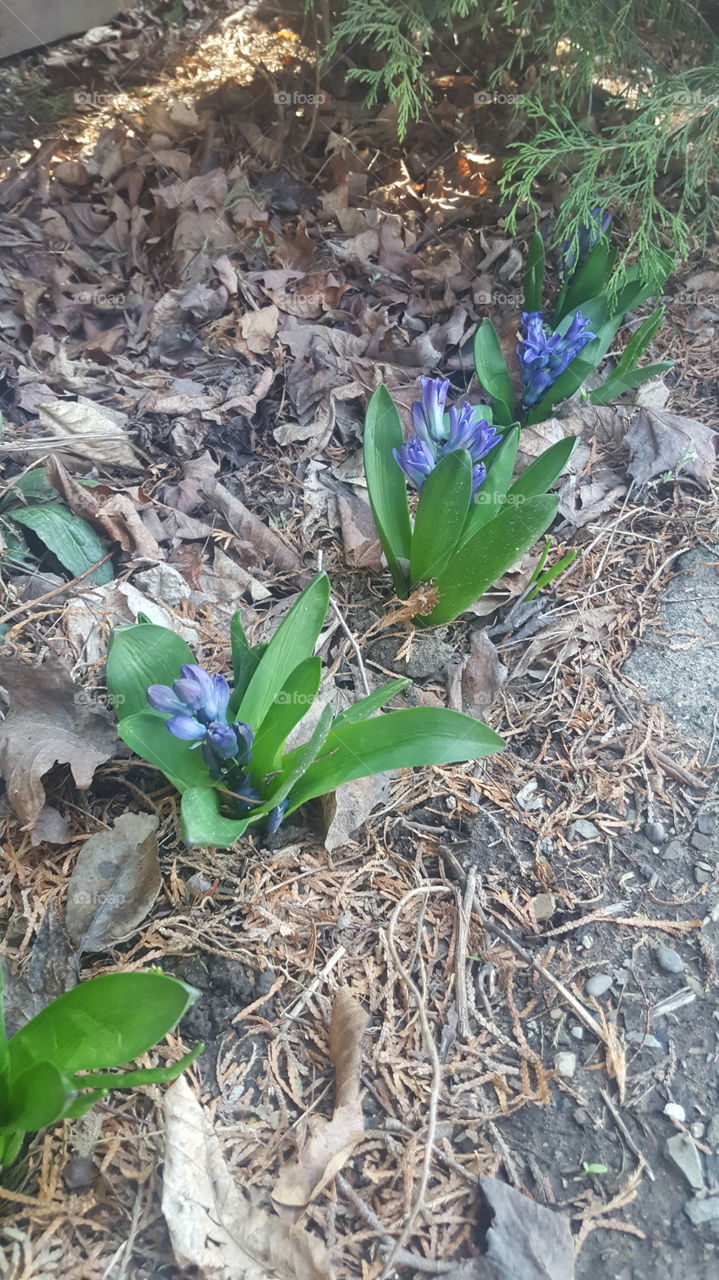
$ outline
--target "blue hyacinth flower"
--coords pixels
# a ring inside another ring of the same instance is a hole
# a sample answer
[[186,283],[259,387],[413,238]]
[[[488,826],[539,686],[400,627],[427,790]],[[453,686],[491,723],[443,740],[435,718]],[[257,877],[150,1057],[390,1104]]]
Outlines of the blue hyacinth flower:
[[564,334],[553,332],[545,325],[541,312],[522,313],[522,333],[519,337],[517,351],[524,390],[522,406],[527,409],[537,404],[573,360],[596,335],[588,330],[589,320],[584,317],[580,311],[576,311],[569,327]]
[[455,405],[446,411],[446,400],[450,384],[448,380],[422,377],[422,399],[414,404],[411,411],[414,432],[399,450],[393,450],[393,455],[416,489],[420,492],[427,477],[442,458],[461,447],[468,452],[472,461],[472,501],[486,477],[486,468],[481,461],[503,437],[482,416],[482,410],[465,402],[459,410]]
[[230,686],[222,675],[211,675],[195,664],[185,664],[180,669],[180,676],[171,686],[153,685],[148,688],[146,697],[151,707],[161,713],[169,716],[165,726],[171,734],[181,740],[191,743],[193,748],[201,747],[203,758],[213,778],[219,779],[229,766],[244,767],[251,761],[253,733],[250,727],[242,722],[227,723],[227,711],[230,699]]

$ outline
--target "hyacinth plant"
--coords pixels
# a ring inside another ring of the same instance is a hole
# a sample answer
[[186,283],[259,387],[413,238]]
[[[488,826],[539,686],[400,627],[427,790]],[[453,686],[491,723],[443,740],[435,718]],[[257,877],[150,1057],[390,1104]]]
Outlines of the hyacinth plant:
[[[500,431],[492,423],[492,410],[487,406],[446,407],[449,381],[423,377],[421,399],[412,408],[412,435],[404,441],[399,413],[385,386],[379,387],[370,400],[365,420],[364,463],[371,509],[397,594],[405,599],[426,583],[434,584],[425,611],[414,615],[415,626],[423,627],[450,622],[468,608],[523,556],[549,527],[557,511],[559,499],[547,491],[565,467],[577,441],[570,437],[550,447],[513,480],[520,435],[519,425]],[[567,559],[545,572],[540,585],[545,586],[569,563]],[[412,521],[406,480],[420,494]]]
[[392,681],[337,715],[326,705],[298,745],[287,748],[289,734],[302,738],[300,723],[311,709],[320,687],[322,663],[313,653],[329,606],[329,582],[324,572],[313,577],[268,642],[250,646],[238,611],[233,617],[230,632],[234,689],[222,675],[211,675],[197,664],[187,643],[173,631],[144,620],[115,632],[108,655],[106,682],[120,716],[119,735],[143,759],[160,770],[181,793],[182,836],[190,844],[230,847],[254,824],[275,831],[286,814],[347,782],[391,769],[474,760],[503,748],[502,739],[479,721],[448,709],[421,707],[377,713],[410,682],[404,679]]
[[114,973],[87,980],[54,1000],[10,1037],[6,1037],[3,1009],[2,972],[0,968],[0,1169],[13,1163],[20,1152],[25,1136],[65,1118],[82,1116],[111,1089],[174,1081],[202,1050],[202,1044],[172,1066],[106,1073],[111,1069],[132,1061],[156,1045],[178,1022],[199,993],[190,986],[155,969],[140,973]]
[[[516,350],[522,390],[518,400],[515,396],[513,382],[491,319],[482,320],[475,337],[474,352],[477,377],[492,406],[495,424],[502,430],[517,422],[526,427],[550,418],[557,404],[578,392],[604,361],[627,313],[648,299],[656,289],[644,280],[639,266],[624,271],[617,284],[614,268],[616,255],[609,242],[610,215],[594,209],[591,224],[580,228],[574,243],[566,242],[562,254],[563,282],[548,324],[541,307],[545,272],[544,243],[538,231],[530,243],[525,278],[525,303]],[[660,362],[640,368],[637,363],[662,322],[664,313],[661,306],[641,323],[606,378],[586,394],[591,403],[601,406],[672,367],[672,362]],[[669,271],[670,259],[666,254],[666,266]]]

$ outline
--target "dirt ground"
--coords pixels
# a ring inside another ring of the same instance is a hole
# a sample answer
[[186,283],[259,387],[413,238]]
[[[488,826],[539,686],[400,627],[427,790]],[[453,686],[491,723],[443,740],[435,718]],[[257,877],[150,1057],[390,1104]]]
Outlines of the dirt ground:
[[[472,765],[405,771],[353,791],[338,821],[318,803],[293,816],[265,847],[257,837],[230,851],[185,848],[179,835],[176,793],[120,744],[83,791],[61,764],[44,778],[48,826],[27,830],[5,807],[0,916],[10,1029],[81,976],[158,964],[197,987],[202,996],[154,1058],[170,1062],[202,1039],[206,1047],[188,1076],[233,1177],[254,1206],[269,1211],[277,1173],[333,1103],[327,1028],[337,991],[346,986],[369,1015],[361,1073],[365,1134],[338,1177],[308,1207],[300,1226],[327,1246],[338,1280],[384,1278],[388,1250],[413,1220],[392,1274],[483,1278],[480,1176],[497,1177],[569,1218],[579,1280],[713,1280],[719,1267],[719,1005],[719,859],[715,693],[717,509],[708,456],[697,444],[684,468],[661,462],[688,418],[716,431],[717,252],[696,256],[666,287],[667,316],[650,356],[677,360],[662,388],[619,409],[566,406],[556,431],[581,435],[576,473],[564,482],[555,551],[580,550],[572,569],[531,605],[515,607],[528,566],[509,576],[484,609],[447,628],[410,637],[380,566],[361,481],[362,412],[368,391],[383,380],[406,409],[422,372],[449,370],[458,394],[471,387],[471,338],[478,319],[491,313],[509,347],[521,305],[521,257],[530,223],[511,241],[496,186],[506,120],[482,113],[462,76],[438,89],[437,109],[399,147],[388,112],[366,111],[332,69],[323,103],[287,106],[275,96],[316,90],[306,33],[271,14],[187,6],[184,26],[157,5],[122,17],[102,40],[86,36],[2,65],[0,200],[4,209],[0,318],[5,425],[4,492],[21,470],[58,451],[52,406],[68,399],[103,411],[62,454],[64,495],[78,504],[78,477],[97,481],[92,518],[113,554],[111,582],[65,584],[48,555],[29,568],[5,561],[1,658],[58,664],[110,722],[102,669],[109,628],[158,607],[216,671],[227,665],[227,620],[239,603],[260,637],[322,560],[370,681],[408,673],[407,704],[472,706],[508,743],[505,752]],[[161,1087],[112,1094],[88,1116],[39,1134],[0,1180],[0,1275],[9,1280],[170,1280],[198,1273],[176,1258],[161,1201],[166,1147]],[[112,949],[78,955],[63,931],[69,875],[86,840],[127,812],[157,814],[162,890],[141,924]],[[673,724],[661,695],[661,673],[647,693],[640,673],[670,671],[684,654],[705,717]],[[320,640],[338,700],[361,689],[356,650],[335,618]],[[478,634],[493,644],[491,662],[473,666]],[[240,521],[238,502],[266,522],[264,534]],[[527,459],[546,442],[538,430],[523,445]],[[676,609],[667,619],[662,598],[670,582]]]

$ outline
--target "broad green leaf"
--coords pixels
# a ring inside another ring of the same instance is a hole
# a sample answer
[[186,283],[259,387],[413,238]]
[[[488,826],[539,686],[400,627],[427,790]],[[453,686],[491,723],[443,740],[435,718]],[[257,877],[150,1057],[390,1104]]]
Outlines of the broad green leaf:
[[250,775],[255,785],[260,786],[266,775],[277,770],[285,742],[290,733],[309,710],[317,695],[322,675],[322,664],[319,657],[310,657],[296,667],[278,693],[259,730],[255,733],[250,771]]
[[8,1042],[11,1078],[35,1063],[49,1061],[61,1072],[68,1073],[120,1066],[132,1061],[158,1043],[178,1022],[199,993],[183,982],[155,971],[140,973],[113,973],[93,978],[80,984],[53,1001],[20,1029]]
[[66,1109],[74,1097],[74,1090],[66,1077],[53,1062],[46,1060],[34,1061],[24,1070],[15,1075],[11,1084],[7,1105],[0,1109],[0,1131],[8,1132],[23,1131],[35,1131],[52,1124],[65,1114]]
[[611,273],[616,255],[607,238],[604,234],[588,255],[586,259],[568,278],[558,297],[552,321],[555,326],[567,315],[579,309],[584,314],[583,304],[602,294]]
[[237,610],[232,616],[230,626],[230,636],[234,686],[235,690],[242,679],[247,657],[251,650],[250,645],[243,626],[241,611]]
[[589,397],[591,403],[598,405],[605,405],[630,390],[674,367],[675,361],[663,361],[636,369],[615,379],[613,375],[591,393]]
[[397,409],[387,389],[381,385],[373,394],[368,405],[365,418],[363,448],[364,467],[371,509],[384,554],[389,567],[397,594],[404,597],[407,593],[408,585],[405,567],[410,557],[411,527],[407,497],[406,476],[392,454],[394,449],[400,450],[404,442],[401,423]]
[[164,1067],[144,1068],[128,1071],[120,1071],[108,1074],[94,1073],[85,1074],[81,1073],[74,1074],[71,1078],[72,1087],[78,1090],[91,1089],[98,1092],[105,1092],[113,1088],[127,1088],[159,1083],[172,1083],[193,1062],[204,1049],[204,1044],[200,1043],[193,1049],[176,1062]]
[[141,622],[113,632],[106,667],[106,682],[112,703],[120,721],[148,709],[146,696],[147,688],[153,684],[170,684],[179,677],[181,665],[195,663],[195,657],[189,646],[179,635],[167,628],[150,623]]
[[512,477],[519,444],[521,430],[518,425],[507,432],[502,441],[492,452],[488,466],[488,473],[468,514],[459,543],[460,547],[482,527],[496,516],[503,504]]
[[221,797],[215,789],[191,788],[183,793],[181,803],[181,826],[183,838],[188,845],[195,845],[224,848],[232,847],[242,836],[250,823],[249,818],[233,819],[224,817],[219,810]]
[[9,1166],[17,1159],[25,1139],[25,1133],[19,1130],[19,1132],[8,1134],[4,1138],[0,1134],[0,1168]]
[[395,711],[370,719],[333,728],[327,738],[323,757],[310,766],[290,793],[289,813],[313,798],[331,791],[343,783],[393,769],[473,760],[502,749],[504,744],[501,738],[481,722],[451,710],[422,707]]
[[551,494],[527,498],[519,494],[520,501],[506,506],[491,522],[484,526],[453,556],[444,572],[435,583],[440,599],[430,614],[414,617],[415,625],[419,627],[433,626],[452,621],[479,598],[524,554],[530,549],[550,524],[558,509],[559,498]]
[[237,719],[237,711],[252,678],[268,646],[268,642],[262,642],[252,647],[247,649],[241,667],[236,666],[233,660],[234,685],[228,709],[228,720]]
[[463,448],[444,456],[424,482],[416,513],[410,555],[410,583],[413,588],[421,582],[430,582],[441,572],[458,541],[466,520],[470,504],[472,484],[472,463],[469,453]]
[[[55,503],[49,503],[39,506],[17,507],[12,510],[12,519],[33,532],[53,554],[73,577],[80,575],[107,554],[108,549],[88,522],[73,513],[67,508]],[[111,562],[107,561],[87,576],[86,582],[104,584],[113,579],[114,571]]]
[[495,423],[501,425],[509,425],[515,420],[512,409],[513,399],[513,390],[512,383],[494,326],[489,319],[485,317],[480,324],[475,335],[474,344],[474,357],[476,373],[482,387],[492,400]]
[[360,700],[339,714],[335,719],[332,726],[333,732],[342,725],[354,723],[367,719],[372,716],[412,682],[407,678],[399,678],[381,687],[371,694]]
[[237,711],[237,718],[255,729],[260,727],[276,696],[293,670],[306,658],[312,655],[328,609],[330,588],[326,573],[318,573],[304,589],[272,637],[251,679]]
[[181,792],[188,787],[213,786],[214,782],[203,760],[201,751],[188,742],[178,739],[167,730],[165,717],[148,709],[121,721],[118,726],[118,734],[131,749],[144,760],[160,769],[170,782]]
[[315,760],[324,747],[332,726],[333,716],[331,707],[326,705],[321,714],[319,720],[307,743],[283,757],[281,774],[272,786],[269,797],[257,812],[263,814],[268,812],[287,797],[295,785]]
[[0,498],[0,510],[9,513],[12,508],[17,507],[19,501],[21,505],[28,502],[35,502],[51,500],[57,500],[57,493],[46,483],[44,467],[34,467],[25,473],[6,481],[8,487],[6,491]]
[[568,436],[548,448],[524,470],[511,487],[508,494],[514,499],[521,497],[532,497],[544,494],[564,470],[578,443],[578,436]]
[[542,297],[545,269],[545,256],[544,243],[540,232],[535,230],[529,245],[525,270],[524,285],[524,311],[529,312],[536,312],[542,310]]

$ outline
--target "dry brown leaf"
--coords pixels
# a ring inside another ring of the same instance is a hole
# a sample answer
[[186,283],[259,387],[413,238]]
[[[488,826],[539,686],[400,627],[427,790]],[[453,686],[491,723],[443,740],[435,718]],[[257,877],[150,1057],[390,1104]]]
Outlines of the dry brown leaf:
[[48,434],[57,438],[59,447],[66,451],[97,461],[115,463],[125,467],[138,468],[139,464],[127,436],[127,416],[105,406],[101,407],[80,396],[77,401],[59,400],[41,403],[38,408],[38,416],[42,429]]
[[573,1238],[569,1219],[567,1215],[539,1204],[509,1185],[488,1176],[479,1176],[480,1188],[492,1214],[492,1221],[486,1233],[486,1249],[483,1254],[458,1263],[447,1275],[447,1280],[574,1280],[575,1271]]
[[22,822],[31,825],[35,823],[44,805],[45,795],[42,778],[57,763],[69,764],[76,784],[80,788],[88,787],[98,766],[111,758],[116,744],[115,730],[100,713],[87,705],[86,697],[61,668],[48,664],[33,668],[15,658],[0,659],[0,685],[7,693],[8,710],[4,720],[0,721],[0,774],[5,779],[9,803]]
[[256,311],[252,310],[245,313],[240,320],[240,331],[246,348],[249,353],[260,355],[268,354],[276,335],[280,314],[277,306],[273,303]]
[[247,561],[243,566],[249,574],[259,565],[270,563],[283,572],[295,572],[301,568],[300,556],[284,542],[279,536],[213,477],[202,481],[202,493],[211,506],[221,514],[236,537],[248,549],[249,555]]
[[655,412],[641,407],[633,417],[626,439],[632,454],[629,471],[637,485],[643,485],[653,478],[668,473],[690,478],[706,490],[710,485],[716,461],[716,434],[700,421],[666,411]]
[[321,801],[325,826],[324,844],[327,851],[332,852],[346,844],[351,836],[366,822],[374,808],[387,799],[389,791],[388,774],[376,774],[368,777],[341,784],[335,791],[323,796]]
[[87,520],[111,539],[117,541],[123,550],[135,560],[157,562],[165,559],[158,543],[144,525],[133,501],[126,492],[110,493],[103,487],[89,487],[81,484],[70,475],[57,457],[50,457],[46,463],[45,472],[47,481],[57,492],[73,513]]
[[144,918],[155,901],[162,885],[157,844],[157,815],[144,813],[126,813],[117,818],[113,828],[93,833],[80,850],[69,881],[65,917],[66,930],[79,952],[105,950],[128,938]]
[[448,696],[450,707],[480,719],[493,701],[507,675],[507,668],[500,662],[496,648],[484,629],[472,632],[470,653],[450,669],[448,683]]
[[350,490],[342,489],[336,494],[346,561],[350,565],[367,568],[380,569],[382,565],[382,551],[372,513],[368,503]]
[[222,1154],[218,1141],[186,1078],[180,1077],[165,1093],[163,1104],[165,1131],[165,1156],[163,1172],[162,1211],[166,1220],[176,1261],[182,1269],[196,1268],[201,1280],[334,1280],[326,1249],[319,1239],[299,1227],[291,1226],[253,1206],[235,1183]]
[[369,1018],[347,988],[339,988],[333,1006],[330,1025],[329,1049],[335,1072],[335,1106],[331,1120],[315,1116],[309,1117],[307,1138],[300,1147],[297,1159],[282,1166],[271,1198],[279,1215],[287,1223],[295,1222],[310,1202],[317,1197],[342,1169],[364,1135],[364,1123],[360,1098],[360,1083],[362,1052],[362,1038]]

